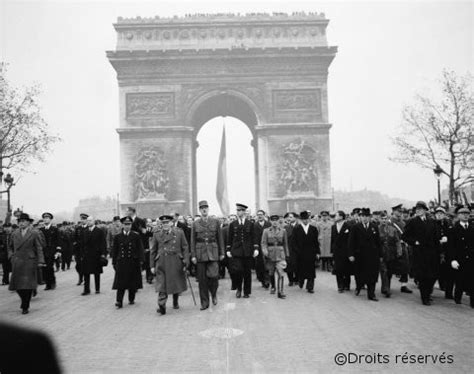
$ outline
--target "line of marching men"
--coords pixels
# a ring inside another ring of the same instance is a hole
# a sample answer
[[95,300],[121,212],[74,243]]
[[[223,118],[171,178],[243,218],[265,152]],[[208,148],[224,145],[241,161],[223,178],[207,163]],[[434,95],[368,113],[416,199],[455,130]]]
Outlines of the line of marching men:
[[[134,304],[136,291],[142,287],[142,269],[146,270],[146,279],[150,284],[156,276],[155,286],[158,296],[158,313],[165,315],[168,295],[172,295],[174,309],[179,309],[179,295],[191,285],[188,276],[189,270],[196,274],[202,311],[217,303],[218,281],[227,267],[237,298],[247,298],[251,295],[253,267],[262,286],[284,300],[284,274],[286,273],[290,287],[296,285],[313,294],[317,267],[321,258],[324,266],[336,275],[337,288],[340,293],[350,290],[351,276],[355,275],[355,295],[366,289],[368,300],[377,301],[375,286],[380,276],[382,294],[387,298],[391,296],[391,279],[398,274],[402,292],[413,293],[407,286],[409,275],[414,277],[420,291],[421,300],[424,305],[430,305],[434,285],[437,279],[448,297],[460,304],[463,293],[470,295],[470,305],[474,308],[474,224],[469,222],[470,210],[464,207],[457,208],[455,221],[445,220],[443,208],[438,208],[433,219],[425,203],[417,202],[410,218],[401,205],[393,207],[390,217],[384,212],[371,212],[368,208],[354,209],[349,218],[340,210],[332,216],[326,211],[321,212],[319,222],[307,211],[271,216],[266,221],[265,212],[259,210],[255,219],[247,216],[247,205],[236,204],[236,214],[229,217],[228,224],[209,214],[209,204],[202,200],[199,204],[200,216],[187,225],[178,221],[176,216],[163,215],[159,219],[160,227],[153,229],[145,220],[138,217],[134,208],[128,208],[126,216],[119,220],[107,230],[97,227],[95,219],[85,214],[80,214],[81,222],[70,235],[79,278],[78,285],[84,284],[83,297],[91,293],[91,275],[94,275],[95,292],[100,294],[100,275],[108,262],[107,253],[111,258],[115,273],[113,289],[117,290],[115,307],[122,308],[124,296],[127,289],[129,304]],[[18,228],[7,235],[0,234],[0,255],[5,251],[13,267],[9,288],[19,293],[23,314],[28,313],[30,301],[38,285],[38,267],[45,278],[46,290],[55,289],[54,268],[55,253],[64,245],[57,230],[51,223],[53,216],[49,213],[42,214],[44,225],[38,230],[32,227],[32,219],[23,212],[18,218]]]

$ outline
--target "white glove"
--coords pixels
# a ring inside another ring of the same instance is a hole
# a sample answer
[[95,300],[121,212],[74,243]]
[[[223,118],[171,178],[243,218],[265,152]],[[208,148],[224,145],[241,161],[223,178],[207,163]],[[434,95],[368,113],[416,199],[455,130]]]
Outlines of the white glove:
[[197,264],[197,258],[195,257],[194,256],[191,260],[193,264]]
[[445,236],[443,236],[440,241],[441,244],[447,243],[448,241],[447,237]]
[[152,274],[155,274],[155,268],[153,267],[151,267],[150,270]]
[[459,270],[459,266],[460,266],[458,262],[455,260],[454,259],[451,263],[451,266],[452,268],[457,270],[458,268]]
[[258,250],[254,250],[253,255],[254,258],[258,256],[259,252]]
[[230,251],[228,251],[226,252],[227,256],[227,257],[231,258],[232,256]]

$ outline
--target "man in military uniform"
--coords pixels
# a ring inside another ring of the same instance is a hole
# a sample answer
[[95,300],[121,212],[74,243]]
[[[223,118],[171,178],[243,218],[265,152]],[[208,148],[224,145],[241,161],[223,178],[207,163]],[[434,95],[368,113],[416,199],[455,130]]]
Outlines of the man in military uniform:
[[84,245],[84,232],[87,228],[87,221],[88,215],[84,213],[80,213],[80,222],[75,229],[73,247],[74,253],[74,257],[76,264],[75,268],[78,274],[78,281],[77,285],[80,286],[83,281],[82,258],[83,251]]
[[253,223],[245,217],[245,212],[248,207],[245,204],[236,203],[237,216],[237,220],[233,221],[229,226],[229,243],[227,247],[227,256],[233,259],[235,264],[235,284],[237,289],[235,297],[240,298],[242,293],[242,285],[243,283],[244,298],[248,298],[251,293],[251,268],[255,257],[259,254],[259,246],[256,239]]
[[158,294],[158,303],[159,309],[156,311],[162,315],[166,314],[166,302],[169,294],[173,294],[173,309],[179,309],[179,294],[187,289],[185,272],[189,262],[189,253],[187,241],[182,230],[176,227],[172,227],[171,222],[173,217],[169,215],[164,215],[159,218],[164,228],[154,234],[152,241],[152,247],[150,253],[150,263],[154,272],[156,273],[156,280],[155,287]]
[[287,233],[287,237],[289,248],[289,255],[286,260],[287,266],[286,270],[289,283],[288,286],[291,287],[298,282],[298,279],[296,271],[297,269],[296,258],[296,254],[292,247],[292,236],[294,228],[298,225],[297,220],[297,214],[294,212],[289,212],[285,214],[284,219],[288,220],[288,224],[284,226]]
[[[260,246],[259,250],[259,254],[255,260],[255,265],[257,280],[261,282],[262,286],[267,290],[269,286],[270,278],[268,270],[266,269],[264,257]],[[255,232],[256,238],[257,243],[261,246],[261,242],[263,231],[267,228],[271,227],[271,224],[265,218],[265,211],[261,210],[257,210],[257,220],[254,225]]]
[[[397,272],[400,276],[399,281],[401,285],[400,291],[403,293],[410,293],[414,292],[408,287],[409,263],[409,259],[408,246],[402,239],[400,242],[401,249],[401,253],[397,253]],[[392,214],[390,218],[390,221],[400,234],[403,235],[406,223],[403,219],[403,213],[404,209],[400,203],[392,208]]]
[[136,290],[142,288],[141,266],[144,261],[144,248],[139,234],[131,230],[131,226],[134,220],[127,216],[120,220],[123,226],[122,232],[116,235],[113,240],[113,245],[110,254],[112,258],[112,262],[115,272],[115,276],[112,289],[117,289],[116,304],[114,305],[118,308],[122,308],[125,291],[128,289],[128,294],[129,304],[134,304]]
[[45,290],[52,290],[56,288],[56,281],[54,272],[54,268],[55,256],[57,252],[61,250],[60,243],[59,232],[58,228],[52,225],[53,214],[49,213],[43,213],[42,218],[44,222],[44,226],[39,229],[44,236],[45,240],[45,245],[43,251],[45,262],[45,267],[43,267],[43,278],[46,284]]
[[202,217],[194,221],[191,232],[191,261],[197,266],[197,279],[199,283],[199,289],[201,305],[201,310],[209,309],[209,292],[211,295],[213,305],[217,305],[217,294],[219,271],[219,260],[224,260],[224,245],[219,220],[215,218],[209,217],[209,207],[207,201],[199,201],[199,210]]

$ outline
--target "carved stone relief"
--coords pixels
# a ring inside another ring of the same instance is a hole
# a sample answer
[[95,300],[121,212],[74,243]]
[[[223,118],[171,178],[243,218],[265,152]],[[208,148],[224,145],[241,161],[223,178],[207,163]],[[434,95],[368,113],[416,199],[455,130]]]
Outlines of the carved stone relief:
[[135,186],[136,200],[164,200],[169,187],[169,181],[166,164],[164,158],[164,152],[157,147],[153,146],[146,147],[143,147],[138,153],[135,162]]
[[126,96],[126,108],[127,118],[151,117],[160,116],[174,116],[175,109],[174,108],[174,93],[170,92],[171,93],[128,93]]

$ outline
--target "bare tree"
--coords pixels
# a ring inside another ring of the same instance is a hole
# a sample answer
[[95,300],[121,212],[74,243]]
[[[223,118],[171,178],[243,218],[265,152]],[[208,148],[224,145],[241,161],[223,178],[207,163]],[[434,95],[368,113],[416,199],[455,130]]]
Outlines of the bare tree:
[[38,98],[41,92],[39,86],[34,85],[23,90],[11,87],[6,78],[6,69],[5,64],[0,63],[0,179],[4,169],[13,169],[25,171],[33,160],[43,161],[46,154],[50,152],[53,144],[60,140],[60,138],[50,133],[48,125],[42,117]]
[[464,76],[458,76],[454,72],[445,70],[442,74],[440,98],[436,100],[420,95],[416,96],[414,104],[405,107],[403,111],[402,124],[397,135],[393,140],[397,150],[397,155],[389,159],[401,163],[412,163],[433,170],[439,165],[443,174],[449,178],[449,199],[451,204],[457,203],[458,191],[463,187],[474,182],[474,96],[472,86],[472,77],[469,73]]

